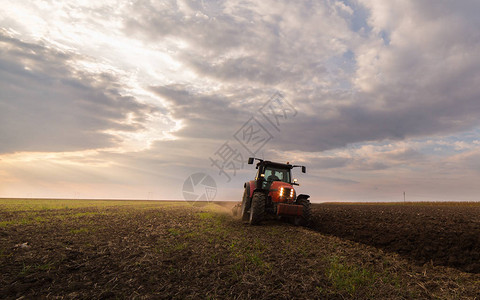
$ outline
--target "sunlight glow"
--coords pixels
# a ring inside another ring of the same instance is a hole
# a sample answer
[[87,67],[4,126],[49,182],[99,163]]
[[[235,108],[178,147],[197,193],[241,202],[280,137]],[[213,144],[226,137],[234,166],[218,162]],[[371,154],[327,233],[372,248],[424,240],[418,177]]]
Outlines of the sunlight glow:
[[[24,26],[20,36],[27,41],[41,39],[46,43],[70,53],[76,53],[75,59],[71,61],[71,66],[81,74],[87,72],[93,74],[110,74],[119,80],[123,89],[121,93],[126,96],[132,96],[142,102],[158,106],[165,107],[164,100],[147,90],[150,86],[167,84],[174,82],[191,79],[193,74],[168,52],[175,47],[184,48],[189,47],[187,43],[178,39],[172,39],[148,45],[134,37],[126,36],[122,33],[123,21],[118,15],[113,14],[106,18],[100,17],[92,22],[92,17],[86,9],[93,11],[95,5],[112,11],[116,10],[119,4],[115,1],[100,4],[93,1],[47,2],[38,0],[34,5],[28,6],[19,2],[12,3],[6,8],[13,19],[20,20]],[[172,119],[168,120],[158,114],[149,116],[147,127],[141,132],[121,132],[109,130],[105,132],[122,138],[123,151],[141,150],[149,147],[153,141],[172,138],[171,133],[181,128],[179,120]],[[44,13],[40,16],[36,10],[40,9]],[[30,66],[26,65],[25,70],[31,70]],[[125,120],[126,124],[131,124],[131,120]],[[71,19],[78,20],[72,23]]]

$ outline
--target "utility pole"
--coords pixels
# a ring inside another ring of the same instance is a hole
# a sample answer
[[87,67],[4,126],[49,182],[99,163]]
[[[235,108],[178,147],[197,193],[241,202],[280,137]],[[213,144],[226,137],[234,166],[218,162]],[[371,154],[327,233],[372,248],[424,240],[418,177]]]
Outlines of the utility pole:
[[404,190],[403,194],[404,198],[404,203],[406,203],[406,199],[405,194],[406,194]]

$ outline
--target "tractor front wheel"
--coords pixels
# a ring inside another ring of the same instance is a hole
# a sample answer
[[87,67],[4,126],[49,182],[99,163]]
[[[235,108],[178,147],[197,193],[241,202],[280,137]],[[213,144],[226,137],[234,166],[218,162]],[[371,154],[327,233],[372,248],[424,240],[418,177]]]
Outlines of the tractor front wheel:
[[265,209],[266,195],[261,192],[257,192],[253,194],[250,211],[250,219],[249,224],[254,225],[259,224],[264,219]]
[[307,199],[298,199],[297,202],[298,205],[302,205],[303,206],[302,215],[301,217],[295,217],[294,221],[295,225],[309,226],[311,222],[311,205],[309,200]]
[[240,214],[243,221],[248,221],[250,217],[249,212],[249,211],[251,207],[251,199],[250,199],[246,188],[243,195],[241,207]]

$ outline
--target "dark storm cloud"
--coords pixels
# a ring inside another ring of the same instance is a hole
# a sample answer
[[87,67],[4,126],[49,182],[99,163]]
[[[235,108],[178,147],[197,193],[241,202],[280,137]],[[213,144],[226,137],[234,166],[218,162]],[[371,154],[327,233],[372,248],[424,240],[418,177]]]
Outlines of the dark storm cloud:
[[[70,151],[113,146],[119,141],[115,136],[101,132],[106,130],[133,131],[142,129],[146,114],[154,110],[153,108],[138,102],[134,98],[120,95],[119,84],[111,74],[95,74],[76,70],[70,66],[76,60],[83,59],[75,54],[59,51],[41,44],[26,43],[0,32],[0,153],[27,151]],[[127,114],[131,114],[132,123],[125,123]]]

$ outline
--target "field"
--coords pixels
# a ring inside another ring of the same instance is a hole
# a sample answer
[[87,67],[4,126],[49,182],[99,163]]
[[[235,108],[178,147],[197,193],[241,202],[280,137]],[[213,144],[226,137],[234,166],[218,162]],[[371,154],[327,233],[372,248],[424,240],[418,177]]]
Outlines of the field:
[[404,205],[378,204],[358,205],[320,205],[315,210],[315,229],[321,232],[384,249],[388,251],[398,253],[420,264],[429,263],[453,267],[467,272],[480,273],[480,204],[464,203],[460,205],[456,203],[437,204],[429,203],[411,203]]
[[[265,299],[318,298],[343,299],[391,298],[402,299],[425,298],[455,299],[462,298],[480,298],[480,279],[475,258],[478,253],[479,207],[396,205],[315,205],[315,221],[311,228],[303,228],[269,220],[261,226],[248,226],[229,215],[232,204],[224,203],[191,205],[185,202],[34,200],[0,199],[0,298],[13,299],[49,298],[86,299],[94,298],[179,299],[244,299],[248,298]],[[473,258],[461,260],[466,254]]]

